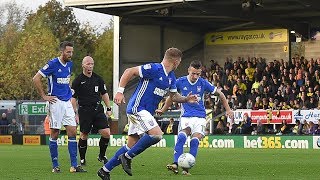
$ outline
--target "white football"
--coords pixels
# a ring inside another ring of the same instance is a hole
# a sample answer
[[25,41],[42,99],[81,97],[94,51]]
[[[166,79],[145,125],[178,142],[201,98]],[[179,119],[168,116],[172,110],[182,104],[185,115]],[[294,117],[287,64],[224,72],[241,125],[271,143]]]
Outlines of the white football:
[[183,168],[189,169],[193,167],[195,164],[195,158],[192,154],[188,153],[184,153],[180,155],[178,159],[178,166],[182,167]]

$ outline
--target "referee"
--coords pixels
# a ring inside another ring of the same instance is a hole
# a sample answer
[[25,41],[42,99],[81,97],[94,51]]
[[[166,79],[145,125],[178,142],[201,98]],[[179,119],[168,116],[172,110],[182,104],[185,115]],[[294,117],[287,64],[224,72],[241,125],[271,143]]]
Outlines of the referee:
[[[108,119],[112,114],[110,104],[109,96],[106,90],[105,84],[103,80],[100,76],[93,72],[94,62],[93,57],[87,56],[83,58],[82,64],[83,72],[73,81],[72,86],[73,93],[72,100],[72,104],[74,109],[76,113],[76,118],[79,119],[80,129],[80,137],[78,145],[80,157],[80,161],[81,165],[86,165],[86,158],[87,144],[88,134],[93,130],[97,130],[101,134],[100,143],[99,141],[100,152],[98,156],[98,160],[104,164],[108,161],[105,155],[107,147],[109,142],[110,136],[110,130],[109,126]],[[107,117],[101,104],[102,99],[107,107]]]

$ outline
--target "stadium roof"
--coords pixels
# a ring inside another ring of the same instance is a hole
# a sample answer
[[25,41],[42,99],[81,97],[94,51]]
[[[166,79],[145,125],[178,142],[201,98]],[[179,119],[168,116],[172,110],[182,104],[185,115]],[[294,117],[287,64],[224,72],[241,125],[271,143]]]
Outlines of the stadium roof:
[[298,32],[308,39],[310,32],[320,29],[320,0],[65,0],[65,5],[112,15],[122,16],[121,23],[136,24],[155,24],[174,27],[182,30],[203,33],[215,31],[243,30],[252,29],[279,28],[286,28]]

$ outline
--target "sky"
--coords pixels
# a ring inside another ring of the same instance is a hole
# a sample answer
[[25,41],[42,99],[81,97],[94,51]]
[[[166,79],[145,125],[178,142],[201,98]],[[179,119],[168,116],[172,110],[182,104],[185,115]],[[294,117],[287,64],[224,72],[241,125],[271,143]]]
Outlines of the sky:
[[[101,27],[96,31],[98,32],[109,25],[109,22],[112,17],[112,16],[105,14],[95,12],[87,10],[77,8],[73,8],[73,11],[76,17],[82,25],[83,24],[87,22],[92,26],[95,27]],[[10,2],[14,1],[19,5],[23,6],[26,11],[31,10],[35,12],[40,5],[44,6],[49,0],[0,0],[0,6],[8,2]],[[64,6],[64,1],[62,0],[56,0],[59,2]]]

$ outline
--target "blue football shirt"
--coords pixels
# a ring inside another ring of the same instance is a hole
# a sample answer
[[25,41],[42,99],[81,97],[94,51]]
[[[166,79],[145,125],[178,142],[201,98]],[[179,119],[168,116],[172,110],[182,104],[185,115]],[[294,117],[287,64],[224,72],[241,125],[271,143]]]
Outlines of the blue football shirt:
[[198,98],[199,102],[200,103],[182,103],[181,112],[181,117],[196,117],[205,118],[206,114],[204,104],[204,97],[205,93],[209,93],[213,92],[213,94],[216,90],[216,87],[210,83],[206,80],[200,77],[197,81],[193,83],[189,81],[189,80],[186,75],[177,79],[176,84],[178,92],[180,92],[181,95],[186,96],[191,92],[192,94],[196,94]]
[[43,68],[39,70],[39,72],[43,77],[47,77],[48,81],[48,95],[57,96],[57,98],[63,101],[67,101],[71,98],[72,94],[70,87],[70,83],[71,71],[73,64],[70,60],[65,64],[62,63],[58,57],[48,61],[48,62]]
[[127,108],[127,114],[134,114],[142,110],[146,110],[152,114],[153,114],[157,108],[159,103],[168,92],[168,91],[173,92],[178,92],[175,84],[176,80],[173,70],[167,74],[164,67],[162,63],[151,63],[139,66],[139,73],[140,79],[137,87],[129,101]]

